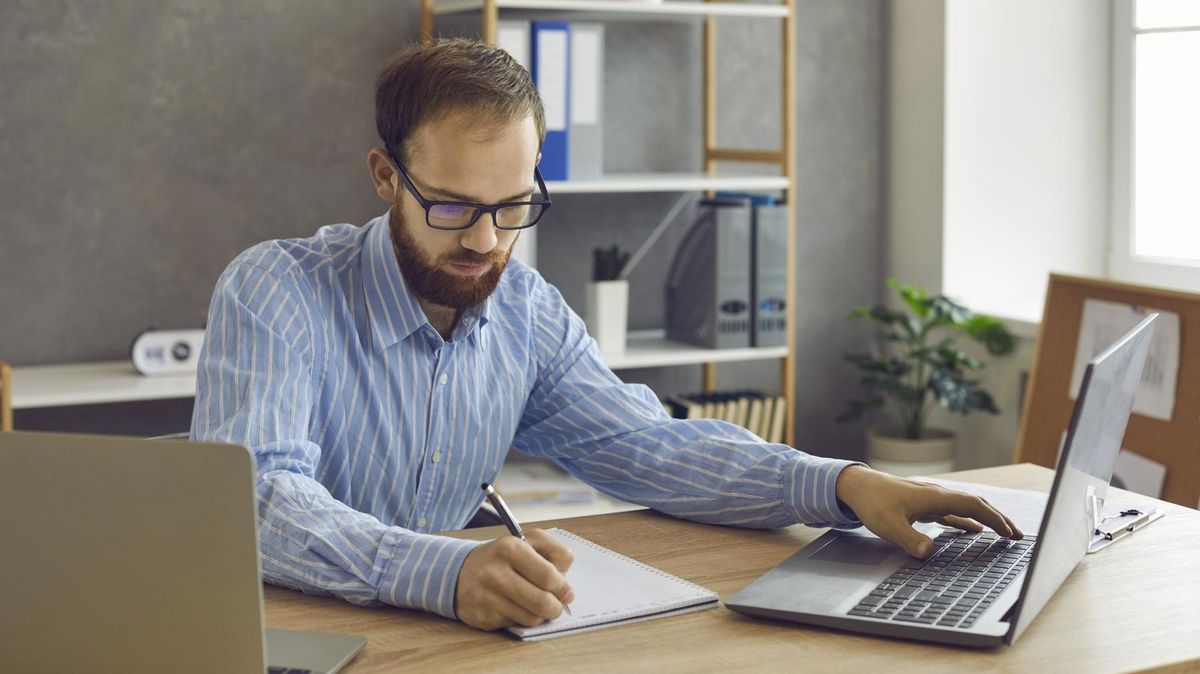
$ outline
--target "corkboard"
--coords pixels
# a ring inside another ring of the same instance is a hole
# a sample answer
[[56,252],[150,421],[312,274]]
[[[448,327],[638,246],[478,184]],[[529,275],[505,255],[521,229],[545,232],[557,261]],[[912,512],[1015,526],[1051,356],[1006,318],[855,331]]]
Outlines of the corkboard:
[[1040,332],[1024,405],[1014,460],[1054,467],[1062,437],[1068,426],[1074,405],[1069,389],[1085,299],[1095,299],[1174,312],[1180,316],[1180,360],[1174,411],[1170,422],[1132,414],[1121,446],[1167,466],[1162,499],[1195,509],[1200,498],[1200,295],[1071,276],[1051,275]]
[[6,363],[0,360],[0,432],[9,431],[13,430],[11,398],[11,367]]

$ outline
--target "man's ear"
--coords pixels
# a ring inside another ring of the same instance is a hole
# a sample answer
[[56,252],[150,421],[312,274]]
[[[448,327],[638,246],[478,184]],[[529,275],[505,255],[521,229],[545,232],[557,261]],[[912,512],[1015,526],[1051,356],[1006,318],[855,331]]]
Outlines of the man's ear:
[[369,172],[376,191],[380,198],[390,204],[394,203],[399,182],[395,169],[386,151],[382,148],[377,147],[370,150],[367,156]]

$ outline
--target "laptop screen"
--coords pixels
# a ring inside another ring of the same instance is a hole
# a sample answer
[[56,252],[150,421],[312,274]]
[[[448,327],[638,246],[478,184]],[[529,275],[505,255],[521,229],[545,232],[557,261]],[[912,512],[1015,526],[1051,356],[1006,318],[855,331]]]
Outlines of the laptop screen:
[[1016,607],[1008,641],[1013,643],[1037,616],[1050,598],[1086,553],[1122,442],[1148,352],[1157,314],[1152,314],[1106,350],[1091,359],[1085,372],[1056,471],[1055,479],[1043,518],[1037,545]]

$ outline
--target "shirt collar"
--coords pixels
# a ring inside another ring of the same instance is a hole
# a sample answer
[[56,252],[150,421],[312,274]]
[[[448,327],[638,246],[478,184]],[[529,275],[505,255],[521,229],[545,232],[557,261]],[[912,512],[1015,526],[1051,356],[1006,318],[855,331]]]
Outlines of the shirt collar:
[[[390,233],[389,212],[368,223],[369,230],[361,261],[363,284],[375,351],[380,352],[402,341],[426,325],[433,332],[426,316],[400,270],[393,248]],[[455,338],[467,337],[489,321],[491,301],[489,297],[479,306],[463,312],[455,329]]]

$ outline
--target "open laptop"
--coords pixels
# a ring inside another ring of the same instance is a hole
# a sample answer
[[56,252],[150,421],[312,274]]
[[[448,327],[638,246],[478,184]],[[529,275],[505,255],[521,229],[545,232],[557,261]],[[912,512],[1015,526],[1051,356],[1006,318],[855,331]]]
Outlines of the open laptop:
[[727,607],[741,613],[871,634],[971,646],[998,646],[1016,642],[1088,550],[1142,374],[1157,314],[1153,314],[1087,364],[1038,535],[1014,542],[989,532],[978,534],[936,527],[935,551],[928,560],[918,560],[866,530],[829,531],[725,602]]
[[263,631],[263,604],[251,455],[240,446],[63,434],[0,433],[0,642],[0,672],[193,672],[252,673],[295,671],[335,673],[365,646],[363,637],[271,630]]

